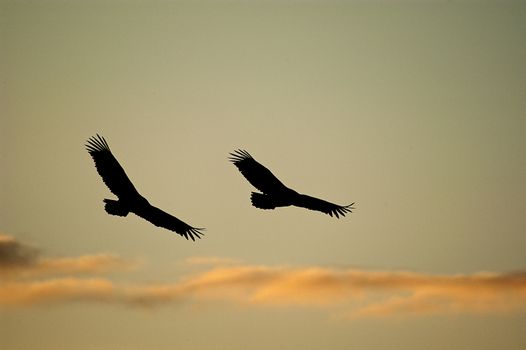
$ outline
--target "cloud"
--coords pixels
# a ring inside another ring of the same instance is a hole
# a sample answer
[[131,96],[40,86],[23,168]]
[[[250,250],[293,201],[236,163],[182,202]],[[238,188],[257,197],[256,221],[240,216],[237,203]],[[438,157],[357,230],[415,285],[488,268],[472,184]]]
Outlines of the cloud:
[[161,284],[117,284],[107,279],[58,278],[41,281],[13,281],[0,285],[0,305],[15,306],[80,301],[101,302],[146,307],[157,307],[174,303],[212,301],[225,301],[261,307],[311,307],[326,308],[328,312],[341,314],[343,309],[344,318],[355,319],[359,318],[398,317],[447,314],[500,314],[526,312],[526,273],[480,273],[469,275],[430,275],[399,271],[369,271],[354,269],[338,269],[314,267],[274,267],[249,265],[242,266],[213,268],[177,282]]
[[50,258],[41,256],[39,250],[28,245],[22,243],[10,236],[4,235],[0,235],[0,278],[19,277],[31,277],[43,275],[86,274],[98,274],[116,270],[127,269],[136,265],[136,262],[119,257],[115,255],[106,253],[91,255],[86,255],[75,257]]
[[43,258],[32,249],[8,236],[0,236],[0,279],[0,307],[17,307],[72,302],[94,302],[153,308],[176,303],[227,302],[256,307],[273,307],[320,308],[347,319],[404,317],[455,314],[509,314],[526,312],[526,271],[511,273],[482,272],[456,275],[419,273],[407,271],[373,271],[353,268],[274,266],[244,264],[234,259],[198,257],[188,259],[184,262],[191,267],[198,266],[203,269],[172,283],[130,283],[94,276],[107,271],[119,271],[130,266],[130,262],[112,254],[102,254],[63,258]]
[[7,269],[11,268],[24,267],[33,264],[39,252],[36,249],[26,245],[21,244],[12,237],[6,235],[0,234],[0,269]]
[[31,270],[31,273],[48,274],[75,274],[80,273],[89,274],[98,273],[96,274],[105,273],[111,271],[128,269],[135,266],[136,262],[129,260],[127,260],[113,254],[103,253],[104,254],[87,255],[71,258],[64,258],[42,259],[36,264],[35,268]]
[[353,269],[341,269],[309,267],[234,266],[236,267],[222,267],[203,272],[179,283],[153,286],[135,290],[135,300],[144,305],[151,305],[187,299],[212,299],[227,300],[248,305],[322,307],[332,310],[348,309],[345,317],[352,318],[426,315],[465,313],[510,313],[526,311],[526,272],[514,273],[479,273],[468,275],[431,275],[400,271],[372,271]]
[[526,312],[526,272],[508,273],[494,273],[482,272],[469,275],[436,275],[414,274],[412,279],[396,285],[386,284],[379,289],[371,290],[383,293],[384,298],[379,301],[369,303],[356,310],[348,313],[348,318],[379,317],[399,317],[423,315],[456,314],[500,314]]
[[59,278],[40,281],[8,281],[0,285],[0,305],[7,306],[28,306],[36,304],[62,303],[72,301],[108,301],[114,297],[115,292],[113,283],[104,279],[97,279]]

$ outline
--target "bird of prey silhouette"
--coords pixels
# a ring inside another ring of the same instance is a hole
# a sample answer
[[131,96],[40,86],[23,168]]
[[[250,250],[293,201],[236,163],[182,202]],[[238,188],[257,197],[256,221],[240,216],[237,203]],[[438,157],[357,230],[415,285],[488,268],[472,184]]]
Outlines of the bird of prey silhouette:
[[318,211],[325,213],[331,216],[335,215],[337,218],[351,212],[353,208],[354,202],[349,205],[343,206],[338,205],[313,197],[299,193],[287,187],[268,169],[257,161],[245,150],[237,150],[230,154],[229,160],[234,164],[245,178],[256,188],[263,193],[252,192],[251,197],[252,205],[257,208],[264,209],[275,209],[276,207],[295,206]]
[[120,216],[124,217],[131,212],[155,225],[175,232],[184,237],[188,240],[189,236],[194,242],[196,237],[201,239],[203,228],[195,228],[156,207],[152,206],[136,189],[117,160],[113,155],[106,140],[97,134],[97,136],[89,138],[85,146],[94,161],[96,169],[111,192],[118,197],[118,200],[104,199],[105,209],[108,214]]

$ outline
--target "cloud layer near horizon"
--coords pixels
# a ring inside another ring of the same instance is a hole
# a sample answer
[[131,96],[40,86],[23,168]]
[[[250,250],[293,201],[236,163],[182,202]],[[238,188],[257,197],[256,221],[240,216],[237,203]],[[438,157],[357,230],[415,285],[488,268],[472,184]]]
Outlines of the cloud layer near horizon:
[[[506,273],[483,272],[471,274],[447,275],[435,275],[401,271],[372,271],[357,269],[308,266],[303,267],[246,265],[232,259],[206,258],[201,257],[187,260],[188,264],[204,266],[205,270],[175,282],[165,283],[126,284],[95,276],[82,278],[79,274],[97,275],[103,272],[126,267],[123,259],[110,255],[94,255],[75,258],[43,259],[36,254],[25,254],[27,247],[7,236],[0,236],[0,277],[3,281],[0,287],[0,306],[11,307],[80,301],[122,304],[131,306],[154,307],[173,303],[215,301],[224,301],[262,307],[317,307],[346,318],[391,317],[418,315],[520,313],[526,311],[526,272]],[[12,271],[25,272],[16,275]]]

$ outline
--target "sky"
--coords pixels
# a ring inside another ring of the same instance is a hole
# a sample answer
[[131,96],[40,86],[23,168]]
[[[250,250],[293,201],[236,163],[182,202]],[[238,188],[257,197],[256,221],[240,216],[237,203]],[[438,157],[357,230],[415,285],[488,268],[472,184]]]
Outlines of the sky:
[[[3,0],[0,7],[0,348],[13,350],[202,349],[515,349],[526,348],[526,218],[526,161],[526,4],[512,1],[160,1],[31,1]],[[206,227],[204,238],[194,243],[132,215],[122,218],[105,214],[102,199],[114,197],[105,186],[83,144],[97,133],[103,136],[139,192],[152,203],[195,227]],[[245,149],[294,190],[343,205],[355,202],[356,211],[340,219],[294,207],[265,211],[250,206],[250,192],[254,190],[226,157],[236,149]]]

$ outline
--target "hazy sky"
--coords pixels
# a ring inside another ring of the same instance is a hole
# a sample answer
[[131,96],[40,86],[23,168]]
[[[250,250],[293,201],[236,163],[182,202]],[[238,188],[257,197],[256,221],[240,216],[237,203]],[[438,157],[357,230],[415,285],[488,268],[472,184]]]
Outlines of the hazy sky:
[[[526,203],[526,5],[516,1],[327,1],[106,1],[3,1],[0,5],[0,348],[13,350],[46,349],[190,349],[518,349],[526,347]],[[207,227],[205,238],[194,243],[133,216],[122,218],[105,214],[102,198],[113,198],[99,177],[83,143],[97,132],[103,135],[139,191],[154,204],[196,227]],[[251,186],[226,158],[236,148],[245,149],[294,189],[341,204],[356,202],[356,212],[338,220],[321,213],[290,207],[268,212],[250,207]]]

